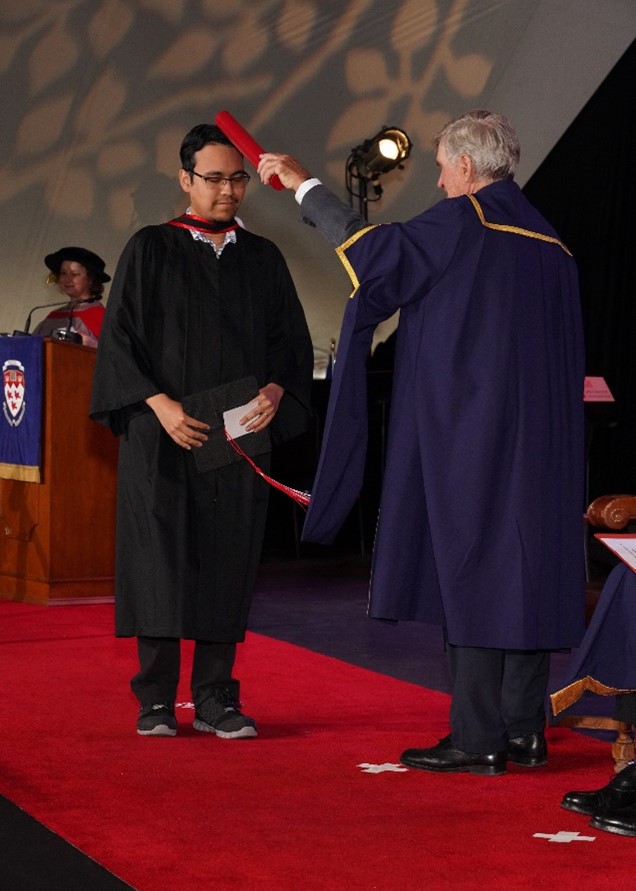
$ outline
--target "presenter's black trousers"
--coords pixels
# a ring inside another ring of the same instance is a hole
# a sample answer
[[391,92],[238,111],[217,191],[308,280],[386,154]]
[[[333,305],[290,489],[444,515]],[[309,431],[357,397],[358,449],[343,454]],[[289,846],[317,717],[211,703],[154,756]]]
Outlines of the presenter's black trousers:
[[528,651],[454,646],[449,644],[448,649],[453,690],[450,717],[452,743],[455,748],[472,753],[492,753],[506,750],[508,739],[540,732],[545,728],[545,698],[548,684],[550,655],[548,651]]

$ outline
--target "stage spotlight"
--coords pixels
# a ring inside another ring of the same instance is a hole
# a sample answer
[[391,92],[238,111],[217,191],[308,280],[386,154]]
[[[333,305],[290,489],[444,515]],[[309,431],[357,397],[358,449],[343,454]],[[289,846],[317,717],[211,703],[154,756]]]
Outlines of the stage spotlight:
[[[407,134],[401,128],[385,126],[374,136],[366,140],[360,145],[352,149],[346,165],[346,186],[352,204],[354,197],[358,199],[359,211],[368,220],[368,201],[378,201],[382,194],[382,188],[378,181],[379,177],[397,167],[401,167],[403,162],[410,154],[412,144]],[[368,182],[372,183],[375,197],[368,198]],[[353,185],[357,181],[357,188]]]
[[412,145],[410,139],[403,130],[393,127],[385,127],[374,136],[352,150],[352,158],[359,175],[367,179],[373,179],[397,167],[407,158],[410,153]]

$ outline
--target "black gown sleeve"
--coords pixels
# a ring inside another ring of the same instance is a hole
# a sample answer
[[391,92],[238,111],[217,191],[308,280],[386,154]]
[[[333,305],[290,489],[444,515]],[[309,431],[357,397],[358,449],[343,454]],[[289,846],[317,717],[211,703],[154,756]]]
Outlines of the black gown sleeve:
[[161,241],[154,227],[147,227],[134,235],[126,245],[118,264],[111,289],[98,347],[89,414],[92,419],[107,426],[117,435],[124,433],[131,416],[151,410],[145,405],[145,399],[163,390],[153,373],[149,347],[145,333],[144,314],[148,301],[147,297],[153,293],[153,270],[160,268]]

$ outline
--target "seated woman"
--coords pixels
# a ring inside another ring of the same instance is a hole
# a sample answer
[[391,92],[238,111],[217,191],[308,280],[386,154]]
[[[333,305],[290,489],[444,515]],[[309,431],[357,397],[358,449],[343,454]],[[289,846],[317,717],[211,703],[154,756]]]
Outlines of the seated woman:
[[61,330],[65,334],[58,339],[75,339],[64,335],[68,332],[74,332],[81,337],[81,342],[87,346],[96,348],[105,311],[101,301],[104,289],[104,283],[110,281],[110,276],[105,273],[105,263],[98,255],[87,249],[80,247],[66,247],[46,256],[44,262],[51,271],[48,281],[57,284],[61,293],[68,297],[69,301],[67,306],[54,309],[34,330],[34,335],[51,336]]

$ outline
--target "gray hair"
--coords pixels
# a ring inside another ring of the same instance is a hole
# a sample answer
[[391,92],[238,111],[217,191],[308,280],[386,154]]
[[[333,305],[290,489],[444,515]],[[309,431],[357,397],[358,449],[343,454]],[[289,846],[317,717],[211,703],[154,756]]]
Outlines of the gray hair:
[[506,117],[481,109],[477,109],[466,113],[446,124],[434,139],[434,144],[437,148],[442,142],[449,161],[454,162],[460,155],[464,154],[471,158],[478,179],[500,180],[513,178],[520,158],[520,145],[519,140],[510,122]]

